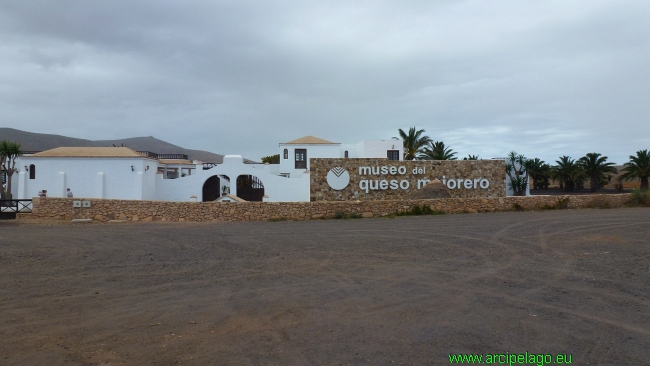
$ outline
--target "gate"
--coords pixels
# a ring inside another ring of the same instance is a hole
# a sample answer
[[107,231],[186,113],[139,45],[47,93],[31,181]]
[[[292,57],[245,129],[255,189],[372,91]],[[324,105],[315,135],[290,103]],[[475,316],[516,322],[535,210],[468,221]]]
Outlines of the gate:
[[206,180],[203,186],[202,195],[202,201],[205,202],[213,201],[217,199],[221,196],[221,185],[219,176],[216,175],[211,177]]
[[32,199],[19,199],[17,200],[0,200],[0,220],[5,219],[15,219],[17,213],[32,213]]
[[264,187],[262,182],[257,177],[250,175],[241,175],[237,177],[236,186],[237,184],[237,196],[247,201],[263,201],[264,191]]

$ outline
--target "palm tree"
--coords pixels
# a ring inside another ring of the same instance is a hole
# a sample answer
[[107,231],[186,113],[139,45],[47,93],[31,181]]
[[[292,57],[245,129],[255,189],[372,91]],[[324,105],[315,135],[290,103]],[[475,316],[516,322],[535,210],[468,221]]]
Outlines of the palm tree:
[[506,173],[510,180],[508,185],[512,190],[514,196],[525,196],[528,185],[529,176],[525,165],[527,160],[524,155],[518,154],[514,151],[511,151],[507,157],[506,166]]
[[606,162],[608,157],[606,156],[602,156],[598,153],[587,153],[586,155],[578,160],[578,164],[582,169],[586,176],[590,178],[590,186],[592,193],[599,189],[601,180],[606,177],[606,173],[615,173],[618,171],[613,166],[614,162]]
[[458,154],[450,148],[445,146],[444,142],[440,141],[432,142],[430,140],[428,146],[424,147],[422,151],[418,156],[419,159],[424,160],[458,160],[454,155]]
[[404,153],[403,160],[414,160],[418,154],[425,145],[431,141],[429,137],[425,135],[421,135],[426,131],[424,129],[418,130],[414,127],[409,129],[408,135],[402,129],[398,129],[399,135],[403,142]]
[[6,140],[2,140],[0,143],[0,164],[4,169],[7,179],[6,189],[0,189],[1,197],[3,199],[7,198],[12,199],[11,191],[11,187],[12,175],[17,171],[15,168],[16,158],[22,154],[19,143]]
[[533,180],[533,189],[538,189],[538,181],[543,179],[542,174],[544,169],[547,164],[543,161],[538,158],[528,159],[525,163],[526,168],[529,174]]
[[574,181],[573,179],[576,174],[577,166],[574,159],[572,159],[568,156],[563,156],[558,160],[556,161],[557,165],[555,168],[554,176],[563,183],[564,191],[574,191]]
[[640,150],[636,152],[636,156],[630,156],[630,162],[624,164],[625,167],[621,170],[625,173],[619,177],[625,180],[631,180],[637,178],[641,179],[641,190],[649,190],[649,183],[648,179],[650,175],[650,154],[648,150],[645,150]]
[[474,155],[470,154],[468,156],[463,158],[463,160],[479,160],[479,156],[478,155]]
[[542,168],[540,174],[540,180],[543,182],[539,185],[542,186],[545,190],[549,190],[548,189],[552,175],[553,170],[551,166],[546,163],[542,165]]

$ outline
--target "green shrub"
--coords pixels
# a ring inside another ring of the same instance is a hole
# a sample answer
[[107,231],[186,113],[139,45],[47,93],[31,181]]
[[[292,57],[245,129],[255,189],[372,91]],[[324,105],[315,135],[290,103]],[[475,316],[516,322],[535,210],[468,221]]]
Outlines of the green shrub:
[[344,212],[336,212],[333,218],[336,219],[358,219],[362,218],[362,215],[355,213],[348,214]]
[[407,211],[397,212],[394,214],[397,216],[410,216],[415,215],[413,216],[428,215],[438,215],[445,214],[445,212],[444,211],[440,211],[432,210],[430,206],[426,205],[418,206],[420,205],[416,205],[411,208],[412,209]]
[[516,211],[523,211],[525,210],[524,207],[523,207],[518,203],[514,203],[512,207],[513,210]]
[[559,199],[555,206],[557,210],[558,209],[568,209],[569,203],[569,199],[568,197],[564,197],[564,198]]
[[648,190],[634,189],[631,194],[629,200],[627,201],[627,205],[633,207],[650,207],[650,194]]

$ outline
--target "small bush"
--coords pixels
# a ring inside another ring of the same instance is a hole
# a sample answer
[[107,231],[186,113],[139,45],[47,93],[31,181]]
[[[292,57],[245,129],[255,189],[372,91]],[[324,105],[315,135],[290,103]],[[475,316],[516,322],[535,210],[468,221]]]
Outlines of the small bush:
[[627,202],[627,205],[633,207],[650,207],[650,194],[648,190],[634,189],[631,194],[630,198]]
[[569,202],[569,198],[567,197],[565,197],[561,199],[555,204],[556,209],[568,209]]
[[415,205],[409,211],[397,212],[394,214],[397,216],[410,216],[415,215],[413,216],[428,215],[438,215],[445,214],[444,211],[440,211],[432,210],[430,206],[426,205],[418,206],[420,205]]
[[347,218],[347,214],[343,212],[336,212],[333,218],[336,219],[345,219]]
[[344,212],[336,212],[333,218],[336,219],[358,219],[362,218],[362,215],[355,213],[348,214]]
[[525,209],[518,203],[514,203],[512,207],[513,210],[516,211],[524,211]]

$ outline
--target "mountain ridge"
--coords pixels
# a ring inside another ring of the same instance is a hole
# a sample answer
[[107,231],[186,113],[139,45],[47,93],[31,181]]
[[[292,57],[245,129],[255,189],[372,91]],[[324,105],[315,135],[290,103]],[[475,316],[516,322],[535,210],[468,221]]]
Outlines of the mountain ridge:
[[[137,151],[148,151],[161,154],[170,154],[174,153],[188,155],[189,160],[199,160],[204,162],[222,164],[224,155],[202,150],[187,149],[156,138],[152,136],[144,137],[133,137],[120,139],[100,140],[91,140],[68,137],[62,135],[46,134],[24,131],[12,128],[0,127],[0,140],[8,140],[17,142],[21,144],[21,149],[25,151],[42,151],[52,149],[58,147],[87,147],[124,146]],[[250,159],[244,159],[245,162],[252,163]]]

